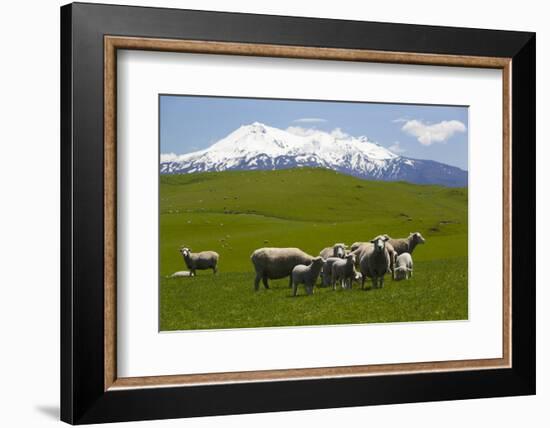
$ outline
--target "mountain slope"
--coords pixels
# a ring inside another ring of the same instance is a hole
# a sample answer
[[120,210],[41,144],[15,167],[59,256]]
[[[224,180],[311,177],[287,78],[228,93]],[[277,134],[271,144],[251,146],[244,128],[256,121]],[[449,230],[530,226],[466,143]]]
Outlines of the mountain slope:
[[467,172],[455,167],[429,160],[419,160],[400,156],[364,137],[354,137],[337,130],[330,133],[316,130],[305,130],[298,128],[283,130],[267,126],[257,122],[239,128],[207,149],[183,155],[167,154],[161,155],[161,174],[188,173],[233,170],[274,170],[301,167],[319,167],[333,170],[364,179],[373,179],[387,181],[406,181],[418,184],[440,184],[448,186],[467,186]]

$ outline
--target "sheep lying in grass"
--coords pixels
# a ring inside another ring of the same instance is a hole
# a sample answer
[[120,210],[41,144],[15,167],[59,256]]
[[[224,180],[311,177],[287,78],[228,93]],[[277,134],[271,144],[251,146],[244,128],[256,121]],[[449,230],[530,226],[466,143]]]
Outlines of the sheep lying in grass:
[[296,296],[297,290],[299,284],[304,284],[307,295],[311,295],[313,292],[313,288],[316,282],[319,275],[325,259],[319,256],[314,258],[308,266],[302,264],[296,265],[293,269],[291,275],[292,290],[293,296]]
[[342,243],[336,243],[331,247],[327,247],[322,250],[319,254],[323,259],[327,259],[330,257],[335,257],[342,258],[345,256],[346,250],[346,245]]
[[196,276],[196,270],[201,270],[212,269],[214,274],[218,273],[217,272],[217,266],[219,258],[219,254],[213,251],[205,251],[197,253],[192,253],[190,249],[185,247],[181,247],[180,251],[184,259],[186,265],[190,271],[190,276]]
[[[265,288],[268,289],[268,279],[279,279],[291,275],[293,268],[298,265],[309,265],[314,257],[297,248],[261,248],[254,251],[251,256],[251,260],[254,266],[256,274],[254,282],[254,289],[258,291],[260,279],[262,280]],[[292,276],[290,279],[290,287],[292,284]]]
[[409,279],[413,274],[413,261],[411,255],[406,252],[397,256],[396,261],[394,272],[394,279],[396,280]]
[[331,284],[332,272],[332,266],[335,261],[342,260],[341,258],[337,257],[328,257],[324,262],[322,269],[322,276],[321,274],[322,282],[322,286],[326,287],[327,286]]
[[384,275],[390,271],[390,256],[386,246],[387,239],[384,237],[378,237],[371,241],[372,246],[366,246],[361,255],[360,265],[360,269],[362,276],[361,283],[361,287],[364,288],[364,283],[367,278],[372,278],[372,288],[382,288],[384,284]]
[[392,246],[398,255],[407,252],[411,255],[418,244],[424,244],[425,240],[419,232],[412,233],[406,238],[400,238],[396,239],[390,238],[389,242]]
[[178,271],[169,276],[171,278],[189,277],[191,276],[191,272],[189,271]]
[[336,260],[332,265],[332,278],[331,276],[333,290],[337,289],[336,288],[336,283],[339,281],[343,289],[349,288],[350,290],[352,287],[352,281],[356,279],[355,262],[356,255],[350,252],[344,259]]

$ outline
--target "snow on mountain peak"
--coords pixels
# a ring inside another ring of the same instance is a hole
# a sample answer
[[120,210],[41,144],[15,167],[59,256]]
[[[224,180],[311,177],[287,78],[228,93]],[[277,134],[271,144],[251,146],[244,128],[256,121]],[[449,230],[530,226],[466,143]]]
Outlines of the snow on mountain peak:
[[419,161],[402,157],[363,136],[354,137],[337,128],[330,132],[293,126],[285,130],[269,126],[259,122],[249,124],[243,125],[206,149],[181,155],[169,154],[161,154],[161,173],[186,173],[240,169],[276,169],[300,167],[305,166],[326,168],[365,178],[386,179],[400,179],[404,169],[414,169]]

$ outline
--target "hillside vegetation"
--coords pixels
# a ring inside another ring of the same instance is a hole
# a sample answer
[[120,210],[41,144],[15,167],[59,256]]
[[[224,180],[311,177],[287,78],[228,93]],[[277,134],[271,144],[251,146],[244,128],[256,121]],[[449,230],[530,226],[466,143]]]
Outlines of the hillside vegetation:
[[[306,168],[272,171],[240,171],[160,176],[160,310],[161,330],[253,327],[450,319],[467,319],[467,189],[396,182],[366,181],[328,170]],[[394,237],[404,237],[414,231],[421,231],[427,242],[414,251],[415,275],[411,281],[392,282],[388,274],[384,289],[364,292],[356,285],[352,291],[339,291],[317,288],[315,294],[308,298],[289,298],[288,279],[272,282],[273,288],[253,293],[254,271],[249,257],[254,249],[267,246],[279,247],[296,246],[313,255],[336,242],[351,243],[368,239],[385,232]],[[213,250],[220,254],[219,273],[215,278],[210,271],[200,271],[195,278],[167,279],[171,273],[187,269],[178,250],[183,244],[194,251]]]

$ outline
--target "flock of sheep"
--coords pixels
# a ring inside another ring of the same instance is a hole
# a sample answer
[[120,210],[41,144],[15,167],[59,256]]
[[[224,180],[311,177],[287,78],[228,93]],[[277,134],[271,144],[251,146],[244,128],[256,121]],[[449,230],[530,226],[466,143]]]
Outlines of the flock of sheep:
[[[261,280],[265,288],[269,289],[268,280],[290,277],[289,285],[295,297],[299,285],[303,284],[308,295],[312,294],[319,277],[323,286],[332,286],[334,291],[339,284],[344,289],[351,289],[354,281],[360,282],[363,289],[367,278],[372,279],[372,288],[382,288],[384,284],[384,274],[391,273],[394,280],[409,279],[413,273],[412,253],[418,244],[422,244],[426,241],[418,231],[405,238],[394,239],[386,235],[380,235],[367,242],[356,242],[348,249],[345,244],[338,243],[323,249],[318,256],[314,257],[297,248],[261,248],[254,251],[250,257],[256,273],[253,289],[258,290]],[[173,276],[194,276],[197,270],[212,269],[216,274],[219,257],[218,253],[211,251],[192,253],[189,248],[183,247],[180,251],[190,272],[176,272]]]

